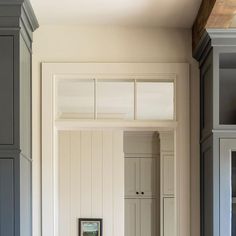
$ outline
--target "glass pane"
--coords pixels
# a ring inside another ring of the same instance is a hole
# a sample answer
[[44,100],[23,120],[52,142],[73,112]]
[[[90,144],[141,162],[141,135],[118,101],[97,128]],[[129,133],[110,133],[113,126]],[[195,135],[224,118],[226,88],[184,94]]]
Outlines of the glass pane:
[[232,185],[232,234],[231,234],[232,236],[236,235],[236,152],[232,152],[232,181],[231,179]]
[[57,115],[59,118],[84,119],[82,118],[89,119],[94,119],[94,80],[67,79],[62,79],[58,81],[57,94]]
[[146,120],[173,120],[174,118],[174,83],[172,82],[137,82],[137,119]]
[[236,92],[235,94],[236,82],[235,78],[236,76],[236,53],[221,53],[219,57],[219,74],[220,98],[219,105],[220,113],[219,111],[220,124],[225,125],[232,125],[236,124]]
[[104,81],[98,81],[97,84],[97,116],[98,118],[107,119],[134,119],[134,82],[132,81],[106,81],[102,80]]

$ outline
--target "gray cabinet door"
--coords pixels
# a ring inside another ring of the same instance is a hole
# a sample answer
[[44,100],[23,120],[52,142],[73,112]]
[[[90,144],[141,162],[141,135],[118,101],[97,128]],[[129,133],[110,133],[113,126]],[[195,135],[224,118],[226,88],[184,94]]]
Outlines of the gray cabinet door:
[[14,110],[13,112],[14,106],[14,50],[14,41],[13,36],[6,36],[1,35],[0,38],[0,112],[1,110],[0,117],[0,145],[12,145],[14,142],[14,129],[13,120]]
[[206,236],[213,236],[214,229],[213,224],[214,219],[213,210],[213,190],[214,181],[213,172],[213,167],[214,163],[213,156],[213,144],[212,137],[209,137],[205,142],[201,144],[201,198],[201,235]]
[[140,158],[140,190],[142,194],[143,197],[147,197],[154,198],[156,197],[157,181],[157,167],[156,158]]
[[14,236],[14,212],[14,172],[13,174],[14,168],[14,163],[13,159],[0,159],[0,235],[3,236]]
[[235,182],[235,179],[231,178],[233,177],[232,166],[233,168],[233,163],[235,163],[236,153],[236,139],[221,139],[220,142],[220,236],[232,236],[234,235],[232,231],[233,227],[232,222],[234,221],[233,212],[234,205],[236,204],[233,200],[233,182]]
[[140,236],[156,236],[156,224],[157,226],[156,210],[157,206],[156,205],[156,199],[140,199],[140,221],[141,231]]
[[125,158],[125,195],[126,197],[135,198],[139,196],[140,192],[140,180],[139,176],[140,170],[140,163],[139,158]]
[[140,200],[138,199],[125,199],[125,236],[140,236],[140,219]]

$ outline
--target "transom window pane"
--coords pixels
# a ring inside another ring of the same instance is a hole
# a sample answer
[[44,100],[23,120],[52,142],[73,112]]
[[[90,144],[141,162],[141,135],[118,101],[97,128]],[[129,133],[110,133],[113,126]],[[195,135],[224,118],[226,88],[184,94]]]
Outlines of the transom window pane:
[[98,81],[97,84],[97,118],[106,119],[134,119],[134,81],[129,80],[125,81],[106,81],[102,80],[104,81]]
[[174,118],[174,83],[172,82],[137,82],[137,119],[144,120],[173,120]]
[[164,82],[141,80],[127,79],[111,80],[105,79],[101,80],[89,79],[57,79],[56,101],[57,105],[56,110],[56,117],[62,119],[104,119],[143,120],[174,120],[174,82]]
[[57,93],[58,105],[57,116],[60,118],[68,118],[81,119],[79,118],[94,119],[94,80],[90,80],[86,79],[87,80],[75,79],[60,79],[58,82],[58,88]]

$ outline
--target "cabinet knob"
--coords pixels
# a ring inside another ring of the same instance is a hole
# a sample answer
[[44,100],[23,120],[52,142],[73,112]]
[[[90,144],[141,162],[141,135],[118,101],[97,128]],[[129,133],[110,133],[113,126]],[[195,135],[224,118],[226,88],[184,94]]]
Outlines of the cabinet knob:
[[139,193],[140,192],[136,192],[137,196]]
[[144,194],[144,192],[140,192],[143,194]]

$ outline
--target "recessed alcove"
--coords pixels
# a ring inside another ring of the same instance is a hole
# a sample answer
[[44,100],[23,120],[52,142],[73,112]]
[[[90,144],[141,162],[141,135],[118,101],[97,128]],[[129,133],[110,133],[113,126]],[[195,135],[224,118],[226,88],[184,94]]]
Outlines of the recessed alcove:
[[219,112],[220,124],[223,125],[235,125],[236,123],[236,53],[221,53],[219,57]]

